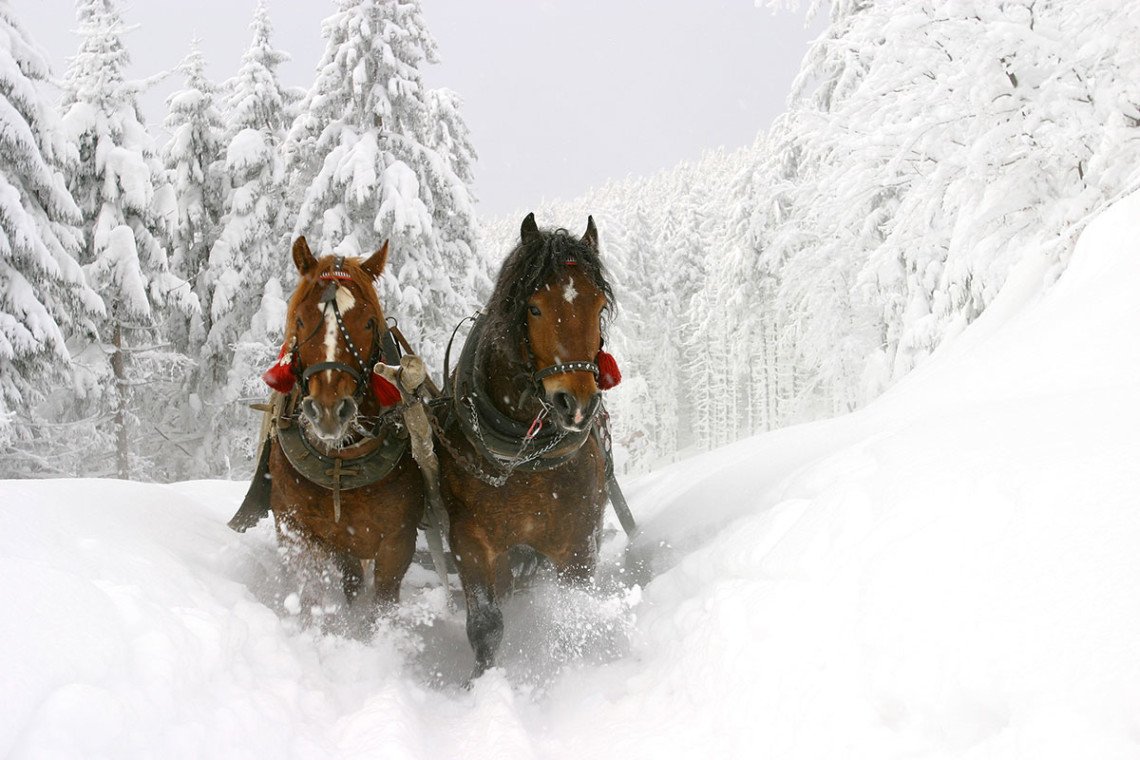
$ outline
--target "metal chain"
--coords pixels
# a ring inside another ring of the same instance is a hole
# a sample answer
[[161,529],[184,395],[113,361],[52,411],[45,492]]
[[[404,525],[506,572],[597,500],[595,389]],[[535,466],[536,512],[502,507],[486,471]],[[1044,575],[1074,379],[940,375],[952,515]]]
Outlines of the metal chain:
[[[527,450],[534,440],[534,436],[525,437],[517,455],[505,460],[500,459],[494,463],[500,470],[500,474],[496,475],[488,472],[473,458],[459,451],[446,436],[435,414],[429,415],[432,427],[440,441],[463,470],[485,483],[494,487],[501,487],[519,467],[540,458],[555,448],[570,434],[564,430],[548,444],[528,455]],[[470,409],[472,426],[474,431],[481,441],[485,441],[480,429],[476,407],[469,397],[464,399]],[[546,407],[543,412],[535,421],[541,420],[545,415]]]
[[[513,457],[504,459],[496,456],[499,460],[498,465],[510,474],[520,466],[541,457],[553,449],[567,437],[568,433],[563,431],[551,441],[548,445],[528,456],[526,454],[527,449],[532,445],[549,408],[544,403],[542,412],[536,417],[523,441],[518,453]],[[463,399],[470,408],[472,425],[473,429],[480,440],[485,440],[480,429],[477,410],[474,403],[469,396]]]
[[458,465],[466,472],[492,487],[499,487],[507,481],[512,473],[508,472],[498,476],[487,473],[476,461],[466,454],[459,451],[445,434],[443,429],[436,415],[429,414],[430,423],[438,439],[447,450]]

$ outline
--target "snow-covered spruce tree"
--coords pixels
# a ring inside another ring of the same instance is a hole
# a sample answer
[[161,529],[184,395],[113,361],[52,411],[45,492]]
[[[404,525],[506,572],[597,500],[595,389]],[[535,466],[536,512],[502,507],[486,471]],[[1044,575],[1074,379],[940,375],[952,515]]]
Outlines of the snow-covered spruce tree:
[[[831,4],[832,24],[807,57],[791,108],[743,163],[736,180],[704,178],[717,164],[689,167],[595,192],[567,205],[616,217],[633,282],[648,296],[636,320],[628,357],[626,383],[610,394],[616,429],[623,424],[622,393],[643,376],[653,399],[632,416],[647,417],[646,407],[662,418],[633,423],[650,434],[659,456],[674,451],[679,398],[696,405],[695,428],[702,446],[723,442],[734,419],[750,421],[736,435],[849,411],[878,394],[988,308],[1015,267],[1047,284],[1061,272],[1084,220],[1140,183],[1140,47],[1118,43],[1140,37],[1140,5],[1098,0],[1077,4],[1053,0],[924,4],[897,0],[840,0]],[[707,278],[692,300],[669,299],[686,284],[674,280],[678,251],[687,247],[703,260]],[[661,326],[678,324],[666,315],[680,315],[687,349],[674,353]]]
[[[888,0],[872,3],[843,2],[833,5],[832,27],[813,49],[799,79],[803,98],[773,131],[773,172],[778,188],[757,208],[780,208],[762,255],[780,259],[778,308],[792,316],[784,341],[796,347],[798,367],[808,376],[797,392],[858,405],[909,371],[945,339],[961,330],[991,303],[1015,266],[1062,269],[1082,221],[1134,185],[1140,150],[1140,53],[1118,40],[1140,38],[1140,6],[1100,0],[1077,4],[1043,0],[994,3],[978,0],[948,4],[924,4]],[[1025,251],[1049,250],[1047,262],[1025,259]]]
[[[467,174],[472,154],[452,96],[434,98],[424,88],[418,68],[436,60],[436,46],[425,26],[418,0],[339,0],[339,11],[323,23],[326,48],[315,81],[290,132],[285,150],[296,217],[293,232],[306,235],[315,251],[348,255],[368,254],[389,238],[392,252],[379,291],[386,309],[432,367],[441,364],[443,342],[456,320],[473,309],[478,293],[487,288],[486,264],[474,245],[474,207]],[[448,153],[457,146],[464,148],[457,154]]]
[[624,287],[615,286],[620,311],[614,324],[624,336],[624,341],[611,349],[623,371],[623,383],[606,394],[606,405],[612,416],[611,423],[615,444],[628,455],[625,471],[644,471],[659,461],[667,461],[676,451],[676,414],[672,405],[675,401],[676,370],[660,362],[660,348],[670,330],[663,327],[663,316],[655,299],[660,295],[650,284],[656,280],[662,258],[654,243],[660,208],[650,186],[663,178],[661,174],[648,180],[628,180],[603,190],[607,201],[591,201],[589,207],[596,215],[612,207],[612,221],[601,229],[607,266],[611,266],[611,259],[622,257],[624,268],[629,274]]
[[[205,61],[196,39],[189,53],[178,68],[185,75],[185,87],[167,97],[168,114],[164,125],[171,136],[161,154],[174,195],[176,213],[170,232],[170,266],[173,273],[190,283],[203,308],[187,325],[174,325],[170,338],[177,350],[192,357],[198,354],[209,329],[209,297],[205,274],[210,250],[218,236],[227,181],[222,162],[222,117],[215,103],[217,88],[205,75]],[[187,386],[190,392],[198,391],[196,382]]]
[[137,105],[137,86],[125,81],[122,73],[129,57],[120,37],[125,30],[114,0],[81,0],[78,4],[80,48],[68,67],[64,83],[63,126],[72,148],[68,166],[69,188],[81,211],[84,245],[80,259],[90,283],[106,303],[106,316],[98,321],[98,336],[77,347],[75,384],[79,398],[72,415],[101,415],[100,433],[113,439],[106,461],[95,452],[83,461],[84,472],[164,478],[177,474],[168,463],[184,456],[180,443],[168,435],[181,408],[181,378],[187,368],[186,359],[163,344],[163,328],[167,320],[185,320],[197,311],[197,301],[188,283],[171,273],[163,242],[165,214],[173,215],[172,199],[154,143],[147,133]]
[[753,287],[741,285],[744,281],[735,276],[744,260],[755,253],[746,245],[744,231],[750,211],[739,205],[755,178],[753,170],[763,145],[759,140],[755,145],[729,154],[718,152],[707,155],[699,167],[705,194],[701,215],[704,222],[698,239],[704,249],[707,274],[689,303],[685,353],[688,382],[694,407],[692,423],[698,447],[705,450],[724,445],[763,427],[757,420],[759,410],[752,401],[750,377],[758,347],[755,333],[761,316],[767,311],[764,300]]
[[251,27],[253,37],[237,77],[229,82],[230,96],[226,106],[225,169],[231,187],[225,200],[222,232],[210,253],[209,266],[203,279],[205,300],[209,305],[209,333],[199,356],[202,375],[208,388],[199,399],[207,426],[198,457],[203,471],[217,476],[246,472],[256,451],[256,426],[245,405],[266,393],[259,375],[275,358],[283,337],[285,306],[281,283],[290,266],[287,220],[284,216],[284,167],[280,149],[287,128],[290,97],[278,80],[277,67],[289,57],[271,46],[272,26],[264,0],[258,6]]
[[71,366],[65,338],[68,332],[87,332],[102,309],[102,301],[87,284],[76,258],[81,250],[80,213],[65,185],[60,168],[66,149],[55,110],[42,87],[50,75],[47,62],[5,5],[0,5],[0,461],[6,474],[57,473],[62,470],[50,452],[55,439],[37,407],[46,389],[59,385]]

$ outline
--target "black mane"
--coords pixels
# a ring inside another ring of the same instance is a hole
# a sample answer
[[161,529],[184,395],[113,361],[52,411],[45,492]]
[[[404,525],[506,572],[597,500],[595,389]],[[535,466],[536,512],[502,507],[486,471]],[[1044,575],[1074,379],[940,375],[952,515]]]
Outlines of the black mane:
[[566,269],[570,261],[605,295],[607,305],[603,313],[603,335],[613,303],[613,294],[597,251],[586,243],[574,237],[565,229],[544,230],[527,243],[520,242],[507,257],[502,266],[493,292],[484,310],[486,323],[482,333],[482,350],[496,343],[513,358],[518,358],[527,318],[527,303],[532,295]]

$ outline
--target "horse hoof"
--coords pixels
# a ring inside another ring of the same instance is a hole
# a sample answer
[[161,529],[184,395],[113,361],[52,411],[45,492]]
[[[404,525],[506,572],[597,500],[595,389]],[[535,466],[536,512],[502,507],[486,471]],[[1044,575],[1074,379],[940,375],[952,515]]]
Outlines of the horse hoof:
[[492,669],[492,665],[488,663],[484,663],[476,662],[471,674],[464,684],[464,688],[469,691],[473,689],[475,682],[485,674],[488,670]]

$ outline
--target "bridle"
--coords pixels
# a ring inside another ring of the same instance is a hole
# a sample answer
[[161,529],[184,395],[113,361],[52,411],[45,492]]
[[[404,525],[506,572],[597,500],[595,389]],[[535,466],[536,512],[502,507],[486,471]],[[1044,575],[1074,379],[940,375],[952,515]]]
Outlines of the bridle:
[[536,390],[541,390],[541,383],[544,378],[559,374],[575,372],[589,372],[593,374],[596,380],[599,374],[599,369],[596,363],[589,361],[572,361],[555,364],[542,369],[537,369],[537,363],[530,345],[529,333],[524,329],[524,341],[531,384],[535,386]]
[[[373,336],[367,360],[363,357],[347,330],[336,297],[341,280],[352,281],[352,275],[343,269],[344,257],[337,255],[333,270],[320,275],[319,279],[329,282],[321,296],[321,320],[307,338],[293,348],[295,366],[298,371],[302,397],[309,396],[308,380],[315,374],[324,371],[337,371],[346,373],[355,380],[354,400],[359,404],[369,389],[369,377],[372,367],[383,352],[382,346],[386,339],[391,339],[385,322],[383,337],[378,334],[375,315],[368,324]],[[323,361],[307,367],[302,366],[299,352],[300,347],[314,338],[324,325],[328,315],[330,306],[340,334],[350,354],[356,362],[357,367],[338,361]]]
[[[478,462],[456,449],[434,416],[432,422],[437,438],[450,452],[461,468],[489,485],[500,486],[517,470],[535,471],[555,468],[572,458],[589,436],[595,434],[592,423],[573,433],[555,428],[546,428],[545,421],[551,409],[541,383],[543,378],[562,373],[588,371],[598,377],[599,367],[595,362],[585,361],[562,362],[539,370],[530,346],[528,330],[523,331],[527,366],[526,372],[532,396],[540,405],[540,410],[529,424],[509,417],[496,408],[479,379],[476,354],[483,341],[484,314],[478,313],[461,321],[454,330],[445,355],[445,372],[450,384],[450,354],[455,335],[466,321],[474,323],[465,343],[456,372],[456,387],[447,389],[451,408],[449,419],[457,422],[461,432],[485,461],[493,464],[493,471],[488,471]],[[595,418],[603,405],[597,404],[592,412]]]
[[[580,433],[573,434],[554,428],[544,429],[543,421],[550,409],[541,396],[542,408],[531,423],[518,421],[504,414],[492,403],[477,371],[476,348],[482,341],[481,336],[486,315],[477,314],[460,322],[455,331],[468,319],[474,322],[460,355],[454,378],[454,386],[449,385],[444,401],[448,408],[445,422],[431,414],[431,421],[436,437],[462,469],[485,483],[497,487],[505,483],[516,470],[535,471],[555,468],[572,458],[591,432],[589,427]],[[456,424],[459,431],[475,450],[474,458],[458,449],[445,429]],[[444,365],[450,366],[450,342]]]
[[[537,361],[531,348],[529,331],[524,327],[523,331],[525,351],[530,374],[530,381],[541,401],[543,391],[542,384],[542,379],[555,375],[576,372],[589,372],[594,375],[596,382],[599,376],[599,367],[595,362],[587,361],[574,361],[559,363],[541,369],[537,369]],[[566,261],[566,266],[577,266],[577,260],[572,258]]]

